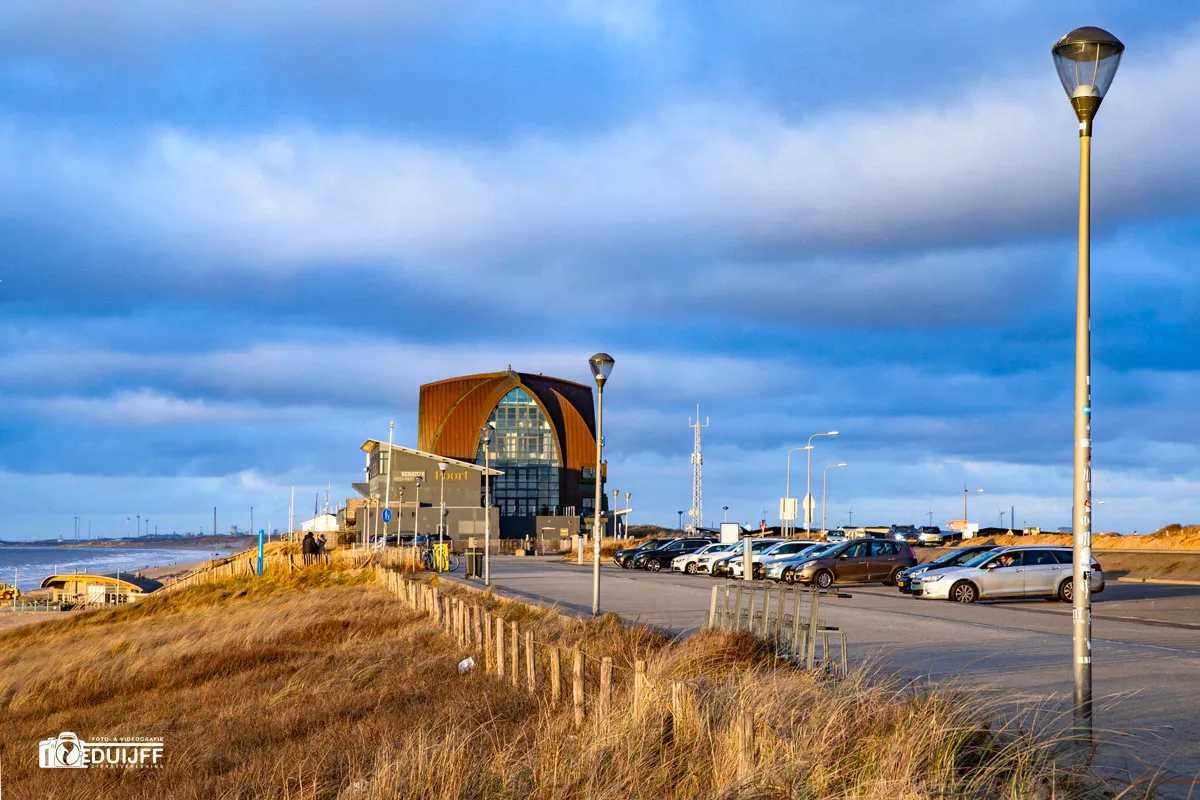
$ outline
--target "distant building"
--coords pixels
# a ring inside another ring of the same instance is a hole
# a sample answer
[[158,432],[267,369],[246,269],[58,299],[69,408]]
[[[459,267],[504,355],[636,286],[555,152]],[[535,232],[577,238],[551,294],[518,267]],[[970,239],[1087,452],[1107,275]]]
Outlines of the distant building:
[[302,522],[300,528],[301,532],[334,532],[338,530],[338,519],[336,515],[327,513],[318,515],[312,519]]
[[115,573],[103,574],[85,573],[52,574],[42,581],[41,588],[52,590],[54,601],[93,605],[120,604],[136,600],[163,586],[160,582],[142,577],[135,573]]

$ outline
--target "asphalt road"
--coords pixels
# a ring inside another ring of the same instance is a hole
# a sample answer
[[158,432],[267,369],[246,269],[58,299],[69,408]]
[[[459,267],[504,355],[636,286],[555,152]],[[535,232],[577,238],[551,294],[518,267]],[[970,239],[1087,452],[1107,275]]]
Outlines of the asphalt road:
[[[853,597],[826,601],[821,608],[821,620],[847,632],[852,660],[869,662],[914,678],[956,682],[984,689],[1014,704],[1047,703],[1053,708],[1068,709],[1072,692],[1071,655],[1071,615],[1069,606],[1040,600],[988,602],[967,606],[946,602],[917,600],[877,584],[844,586]],[[1095,596],[1093,633],[1095,728],[1103,744],[1098,755],[1110,773],[1135,778],[1149,772],[1186,780],[1200,779],[1200,586],[1110,582],[1103,593]],[[602,569],[601,610],[685,634],[702,626],[715,580],[705,577],[622,570],[608,563]],[[547,558],[496,557],[492,563],[493,586],[499,593],[584,614],[591,613],[592,569]],[[1165,787],[1168,795],[1187,793]]]

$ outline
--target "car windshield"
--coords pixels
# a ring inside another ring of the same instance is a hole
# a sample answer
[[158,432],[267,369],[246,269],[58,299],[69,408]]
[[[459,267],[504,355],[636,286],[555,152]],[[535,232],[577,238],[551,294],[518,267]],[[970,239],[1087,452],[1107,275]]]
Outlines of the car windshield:
[[780,544],[780,542],[768,541],[758,541],[753,543],[751,553],[762,553]]
[[814,559],[822,556],[834,550],[841,545],[818,544],[814,544],[796,554],[794,558]]
[[949,565],[962,564],[984,551],[966,550],[968,551],[954,550],[953,551],[943,554],[930,561],[926,566],[944,566]]
[[996,553],[996,551],[992,550],[986,550],[978,553],[962,563],[961,566],[970,567],[978,566],[981,563]]

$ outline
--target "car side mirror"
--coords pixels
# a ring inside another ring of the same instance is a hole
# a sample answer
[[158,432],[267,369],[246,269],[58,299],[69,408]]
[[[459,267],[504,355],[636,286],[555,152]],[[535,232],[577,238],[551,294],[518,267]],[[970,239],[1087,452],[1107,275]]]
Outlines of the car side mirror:
[[849,557],[847,553],[842,553],[838,555],[840,559],[846,559]]
[[984,570],[994,570],[999,565],[995,562],[991,562],[984,566]]

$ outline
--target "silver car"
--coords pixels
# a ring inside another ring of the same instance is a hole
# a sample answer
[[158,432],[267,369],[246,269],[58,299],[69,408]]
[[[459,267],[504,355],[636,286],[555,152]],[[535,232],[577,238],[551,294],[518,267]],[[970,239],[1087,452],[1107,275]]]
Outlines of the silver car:
[[817,557],[819,553],[837,546],[837,543],[826,543],[810,544],[795,554],[773,560],[764,564],[763,571],[763,577],[768,580],[789,582],[794,583],[795,568]]
[[[1072,549],[1067,547],[1037,546],[1013,546],[984,552],[960,566],[920,577],[919,585],[914,580],[913,593],[924,599],[947,599],[963,603],[972,603],[979,599],[1046,597],[1068,602],[1072,601]],[[1092,593],[1102,592],[1105,586],[1101,565],[1093,559],[1090,565],[1089,585]]]

